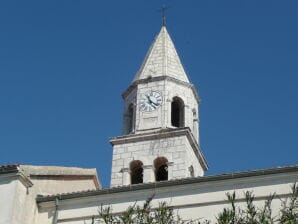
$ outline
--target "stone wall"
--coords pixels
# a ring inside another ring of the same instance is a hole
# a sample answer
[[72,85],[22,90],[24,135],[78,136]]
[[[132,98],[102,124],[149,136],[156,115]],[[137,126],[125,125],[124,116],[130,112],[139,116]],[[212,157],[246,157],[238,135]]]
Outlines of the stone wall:
[[186,136],[181,136],[171,137],[126,143],[114,145],[113,152],[112,170],[111,181],[111,186],[130,185],[130,163],[135,160],[139,160],[143,163],[144,173],[143,181],[146,183],[155,181],[154,168],[154,160],[160,157],[165,157],[168,161],[168,176],[169,180],[190,177],[189,167],[193,165],[195,176],[203,176],[203,170]]

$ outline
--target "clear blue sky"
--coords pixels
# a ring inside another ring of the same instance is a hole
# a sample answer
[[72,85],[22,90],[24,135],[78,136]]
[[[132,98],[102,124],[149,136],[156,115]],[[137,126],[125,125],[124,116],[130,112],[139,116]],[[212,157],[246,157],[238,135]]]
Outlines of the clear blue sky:
[[140,65],[150,45],[161,26],[160,8],[163,3],[170,6],[167,17],[167,26],[189,77],[199,91],[202,99],[200,107],[201,133],[201,146],[210,167],[209,174],[296,164],[298,160],[298,70],[298,0],[281,1],[273,0],[189,1],[147,1],[143,0],[115,1],[37,1],[0,1],[0,164],[17,163],[39,165],[52,165],[90,167],[97,167],[103,186],[108,186],[110,173],[112,149],[108,141],[109,137],[121,135],[123,102],[120,95],[129,85]]

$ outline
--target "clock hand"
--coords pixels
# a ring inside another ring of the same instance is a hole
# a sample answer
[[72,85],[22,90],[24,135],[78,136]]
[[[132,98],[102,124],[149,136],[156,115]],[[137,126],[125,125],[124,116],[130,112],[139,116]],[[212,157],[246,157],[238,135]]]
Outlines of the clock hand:
[[146,94],[146,96],[150,104],[152,102],[149,95]]
[[156,107],[158,107],[158,103],[156,101],[156,103],[152,101],[151,100],[151,104],[155,106]]
[[151,97],[150,95],[150,100],[152,103],[157,104],[157,101],[155,97]]

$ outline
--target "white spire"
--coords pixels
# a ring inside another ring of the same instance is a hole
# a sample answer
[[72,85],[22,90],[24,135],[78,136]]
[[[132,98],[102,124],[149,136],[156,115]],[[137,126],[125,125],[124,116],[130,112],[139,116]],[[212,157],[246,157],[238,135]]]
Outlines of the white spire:
[[162,26],[160,33],[158,34],[150,48],[145,58],[141,67],[137,73],[133,81],[144,79],[151,77],[168,76],[185,82],[189,82],[188,78],[181,63],[180,59],[177,53],[174,45],[169,35],[165,26]]

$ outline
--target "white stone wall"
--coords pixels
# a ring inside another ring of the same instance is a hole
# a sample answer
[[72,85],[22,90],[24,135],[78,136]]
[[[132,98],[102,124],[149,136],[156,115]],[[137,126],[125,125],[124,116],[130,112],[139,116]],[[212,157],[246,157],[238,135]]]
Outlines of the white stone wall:
[[[194,120],[198,118],[199,114],[198,113],[198,103],[191,88],[184,85],[178,84],[169,80],[170,81],[166,81],[166,96],[167,102],[165,110],[166,115],[167,119],[166,124],[167,127],[172,127],[171,124],[171,103],[173,98],[177,96],[178,97],[182,99],[185,105],[185,127],[189,127],[191,130],[199,146],[199,136],[198,138],[199,130],[199,124],[195,125],[194,124]],[[193,117],[193,113],[194,109],[196,112],[196,117]]]
[[[197,101],[191,88],[182,84],[179,84],[170,80],[163,80],[161,81],[151,82],[140,84],[126,97],[124,106],[123,119],[123,134],[129,134],[127,128],[127,112],[130,104],[133,104],[135,106],[134,127],[134,133],[142,133],[147,130],[157,129],[164,128],[176,128],[171,125],[171,103],[174,97],[178,97],[182,99],[185,105],[185,127],[189,127],[197,141],[198,141],[199,118],[198,105]],[[150,91],[156,91],[161,93],[163,100],[162,105],[154,111],[150,112],[145,112],[140,110],[140,101],[146,92]],[[193,121],[196,120],[197,124],[195,126]],[[194,111],[196,112],[196,117],[193,116]]]
[[196,176],[203,176],[203,171],[186,136],[178,136],[176,137],[172,137],[129,143],[114,145],[113,152],[112,170],[111,181],[111,186],[128,185],[130,184],[129,164],[134,160],[141,160],[144,166],[144,182],[155,182],[154,167],[154,160],[159,157],[165,157],[169,163],[169,168],[168,175],[169,179],[175,179],[189,177],[190,173],[188,168],[193,165]]
[[[136,105],[135,128],[135,133],[144,133],[144,131],[165,128],[176,128],[171,125],[171,103],[174,97],[178,97],[182,99],[185,105],[185,127],[189,127],[198,143],[199,144],[199,120],[198,104],[193,92],[190,86],[186,86],[182,84],[179,84],[170,80],[161,80],[163,81],[150,82],[137,85],[137,90],[133,91],[127,98],[125,104],[125,112],[132,101]],[[144,112],[140,110],[140,101],[144,95],[147,91],[156,91],[161,93],[163,98],[162,105],[154,111],[150,112]],[[193,111],[196,111],[196,117],[193,116]]]
[[[135,131],[136,125],[135,119],[136,121],[136,115],[137,93],[136,89],[132,90],[134,91],[129,92],[131,93],[125,98],[124,108],[123,117],[123,132],[121,132],[125,135],[136,132]],[[129,123],[129,112],[128,114],[129,106],[132,104],[134,107],[134,114],[132,118],[133,118],[133,125],[131,133],[128,129]]]

